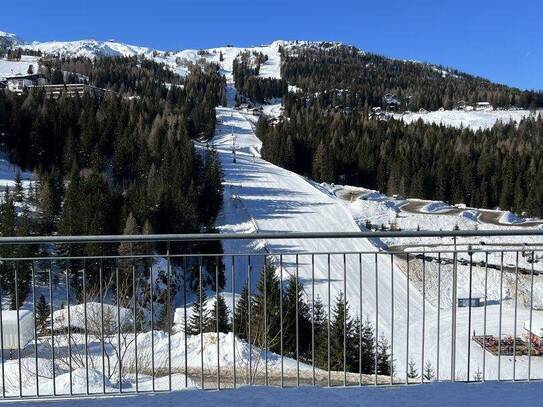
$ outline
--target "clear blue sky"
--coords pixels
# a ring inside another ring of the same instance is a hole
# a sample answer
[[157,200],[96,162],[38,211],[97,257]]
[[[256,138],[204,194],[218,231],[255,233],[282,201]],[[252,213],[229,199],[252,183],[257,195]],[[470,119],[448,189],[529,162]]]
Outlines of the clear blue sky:
[[336,0],[329,1],[313,0],[118,0],[27,0],[23,1],[3,1],[0,10],[0,30],[13,32],[26,40],[68,40],[88,38],[111,39],[162,49],[204,48],[231,43],[238,45],[253,45],[282,39],[337,40],[358,46],[363,49],[394,57],[427,61],[453,67],[500,82],[523,88],[543,89],[543,2],[539,0]]

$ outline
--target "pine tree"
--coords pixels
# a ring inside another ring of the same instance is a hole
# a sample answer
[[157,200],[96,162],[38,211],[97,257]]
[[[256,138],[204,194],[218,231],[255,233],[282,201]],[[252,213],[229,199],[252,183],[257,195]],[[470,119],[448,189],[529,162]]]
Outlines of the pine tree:
[[14,193],[13,197],[14,201],[19,203],[23,202],[24,196],[24,191],[22,183],[21,174],[19,170],[17,170],[15,178],[15,182]]
[[355,337],[354,324],[349,314],[349,307],[344,298],[343,292],[340,291],[337,296],[332,314],[330,333],[330,354],[331,361],[330,365],[332,370],[344,370],[344,355],[346,359],[346,367],[348,371],[354,371],[358,370],[358,364],[353,350],[348,345],[352,343],[351,338]]
[[213,332],[217,331],[223,333],[227,333],[231,331],[231,325],[229,319],[229,312],[224,298],[220,293],[216,300],[212,311],[209,317],[209,323],[206,331]]
[[[300,357],[307,357],[310,355],[311,341],[311,318],[309,306],[305,303],[303,295],[303,285],[295,277],[291,276],[288,281],[288,285],[283,302],[283,343],[284,353],[295,357],[297,349]],[[298,322],[298,329],[296,329],[296,319]],[[296,346],[298,336],[298,350]]]
[[392,373],[392,364],[390,352],[390,348],[387,339],[382,335],[378,342],[377,367],[377,373],[381,375],[390,376]]
[[266,259],[266,263],[260,275],[257,285],[257,293],[253,300],[253,305],[251,319],[251,330],[255,343],[263,347],[267,346],[273,351],[278,351],[280,348],[280,340],[279,336],[280,328],[280,282],[276,274],[276,271],[271,259]]
[[[361,324],[359,335],[361,335],[361,358],[362,372],[368,374],[374,373],[375,367],[375,344],[374,331],[370,321],[366,321]],[[360,347],[360,343],[358,346]]]
[[[198,335],[202,332],[206,332],[209,328],[210,318],[209,312],[206,307],[207,303],[207,293],[203,289],[200,296],[200,290],[197,290],[195,300],[192,306],[192,314],[188,322],[187,329],[187,335]],[[203,305],[200,308],[200,302]]]
[[327,369],[327,347],[328,335],[327,337],[328,321],[327,316],[321,299],[319,295],[315,299],[313,312],[314,324],[314,341],[315,353],[314,357],[316,366],[322,369]]
[[411,359],[408,364],[408,368],[407,377],[410,379],[415,379],[419,377],[415,362]]
[[435,372],[430,361],[426,361],[424,368],[423,375],[423,379],[427,381],[432,381],[435,377]]
[[249,315],[249,307],[252,306],[252,299],[249,298],[249,293],[247,281],[243,287],[239,300],[236,305],[235,313],[234,317],[235,327],[235,333],[239,338],[244,339],[248,339],[249,325],[248,317]]
[[50,313],[50,308],[46,302],[45,297],[42,293],[38,300],[36,307],[36,323],[39,334],[45,334],[47,327],[47,321],[49,317]]

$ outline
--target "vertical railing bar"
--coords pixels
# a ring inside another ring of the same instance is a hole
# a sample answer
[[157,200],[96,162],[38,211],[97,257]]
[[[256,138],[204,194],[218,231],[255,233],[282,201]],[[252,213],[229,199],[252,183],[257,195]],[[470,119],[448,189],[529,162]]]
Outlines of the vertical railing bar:
[[6,383],[5,379],[4,350],[4,346],[3,313],[3,296],[2,283],[0,278],[0,338],[1,364],[2,386],[2,397],[5,398],[6,396]]
[[344,252],[343,257],[343,290],[344,294],[343,315],[343,367],[344,371],[343,384],[345,388],[347,385],[347,350],[346,330],[347,316],[346,318],[347,310],[347,294],[346,275],[347,277],[346,268],[346,255]]
[[359,328],[359,386],[362,386],[362,344],[363,322],[363,300],[362,291],[363,287],[362,276],[363,278],[362,271],[362,254],[360,253],[358,254],[359,270]]
[[407,299],[406,308],[406,355],[405,372],[406,376],[405,379],[407,384],[409,384],[409,334],[410,304],[410,256],[407,252],[406,267],[406,295]]
[[452,284],[453,288],[452,292],[451,323],[451,375],[450,379],[453,383],[456,379],[456,369],[455,365],[456,359],[456,319],[457,297],[457,239],[455,235],[453,238],[454,249],[453,254],[453,279]]
[[315,264],[314,253],[311,256],[311,297],[312,307],[311,326],[311,330],[312,364],[312,385],[315,386],[316,384],[316,380],[315,357]]
[[423,296],[422,307],[422,325],[421,348],[421,383],[425,382],[424,381],[424,374],[423,374],[425,362],[425,334],[426,312],[426,260],[425,251],[422,254],[423,259],[422,276],[422,292]]
[[72,362],[72,348],[71,339],[71,311],[70,300],[71,302],[70,292],[69,269],[70,268],[66,268],[66,291],[67,311],[68,333],[68,348],[69,356],[68,354],[69,362],[69,387],[70,395],[73,395],[73,385]]
[[53,260],[51,260],[49,270],[49,293],[50,299],[49,297],[50,307],[50,318],[51,340],[52,361],[53,377],[53,395],[56,396],[56,376],[55,355],[54,332],[54,320],[53,316],[54,312],[54,300],[53,291],[52,276]]
[[515,273],[515,294],[514,315],[514,319],[513,350],[513,381],[516,381],[516,360],[517,338],[517,328],[518,306],[518,292],[519,270],[519,253],[517,250],[516,254]]
[[137,318],[138,313],[137,306],[137,292],[138,286],[136,276],[136,266],[134,260],[132,264],[133,302],[133,306],[134,310],[133,317],[134,342],[135,358],[135,383],[136,393],[140,392],[139,391],[138,368],[138,351]]
[[296,382],[298,388],[300,385],[300,373],[299,350],[299,299],[298,295],[299,291],[298,283],[299,269],[299,259],[298,254],[296,254],[295,285],[296,298],[295,305],[295,310],[296,314],[295,318],[296,338],[296,363],[297,369],[296,367],[297,373]]
[[280,356],[281,360],[280,365],[281,363],[280,369],[281,367],[280,387],[283,388],[284,386],[284,360],[283,337],[283,256],[284,255],[280,254],[280,310]]
[[467,346],[467,376],[466,381],[470,382],[471,353],[471,335],[472,313],[472,308],[471,304],[472,298],[472,291],[473,269],[473,253],[470,249],[469,253],[469,259],[470,263],[469,270],[469,293],[468,316],[468,333],[467,337],[468,341]]
[[104,304],[103,281],[103,258],[101,261],[99,271],[99,279],[100,301],[100,305],[101,309],[100,313],[101,321],[101,341],[102,363],[102,386],[103,394],[107,393],[106,392],[106,386],[105,363],[105,347],[104,324]]
[[217,352],[217,389],[220,390],[220,346],[219,323],[219,297],[220,293],[219,286],[219,256],[216,256],[215,279],[215,289],[216,299],[215,306],[216,332],[217,344],[216,348]]
[[486,350],[487,344],[486,340],[487,336],[487,314],[488,292],[488,251],[485,254],[485,286],[484,290],[485,302],[484,306],[483,327],[483,341],[484,347],[483,345],[482,375],[482,380],[484,383],[486,376]]
[[534,280],[534,273],[535,253],[536,252],[532,251],[531,263],[530,288],[530,300],[529,323],[529,344],[528,355],[529,353],[528,362],[528,376],[527,380],[531,382],[532,353],[532,335],[533,329],[532,325],[533,319],[533,302]]
[[[36,391],[36,397],[40,398],[39,385],[39,368],[38,345],[38,335],[37,324],[36,289],[36,261],[32,261],[32,267],[31,274],[32,280],[32,293],[33,303],[34,325],[34,343],[35,369]],[[1,307],[1,298],[0,300],[0,309]]]
[[249,348],[249,385],[252,385],[253,381],[252,364],[252,352],[251,327],[251,311],[252,305],[251,282],[251,257],[249,254],[248,259],[247,273],[248,277],[248,320],[247,329]]
[[117,334],[118,346],[117,344],[118,350],[118,359],[117,363],[118,369],[119,393],[123,393],[122,384],[122,365],[121,330],[121,319],[120,312],[121,314],[120,299],[120,283],[119,272],[118,261],[117,259],[115,270],[116,275],[117,311]]
[[264,254],[264,274],[263,278],[264,288],[263,286],[264,292],[264,310],[263,308],[264,316],[263,320],[264,324],[264,338],[265,372],[265,378],[264,380],[265,386],[268,386],[268,335],[267,328],[268,330],[267,322],[268,316],[267,311],[267,304],[268,300],[267,295],[267,259]]
[[499,311],[498,344],[498,373],[497,371],[498,381],[502,380],[501,379],[501,344],[502,328],[503,296],[503,264],[504,254],[502,250],[501,254],[500,267],[500,298]]
[[394,383],[394,366],[393,362],[394,358],[394,258],[393,254],[390,255],[391,267],[391,338],[390,353],[391,357],[390,358],[391,362],[390,367],[390,384],[393,385]]
[[18,286],[19,286],[18,282],[19,262],[15,260],[15,279],[14,283],[15,287],[15,300],[16,306],[17,328],[17,354],[18,362],[19,384],[19,397],[21,398],[23,397],[22,388],[22,380],[21,343],[20,317],[19,292]]
[[168,334],[168,389],[171,393],[172,389],[172,339],[171,341],[172,328],[171,297],[171,280],[172,276],[171,265],[171,260],[170,256],[171,252],[171,244],[169,240],[167,243],[167,308],[168,306],[167,312],[168,324],[167,322]]
[[375,253],[375,307],[376,311],[375,316],[375,348],[374,367],[375,371],[374,384],[376,387],[378,383],[378,365],[379,337],[379,312],[378,289],[378,255],[379,254]]
[[204,349],[203,342],[203,325],[204,305],[202,301],[203,292],[202,271],[202,258],[203,257],[199,256],[199,313],[200,311],[199,320],[200,342],[200,350],[201,378],[201,390],[205,389],[204,376],[204,364],[203,347]]
[[183,302],[184,306],[183,309],[184,318],[183,322],[184,326],[183,328],[184,332],[184,362],[185,384],[185,388],[188,388],[188,357],[187,352],[188,348],[187,329],[187,294],[186,287],[187,265],[187,257],[184,257],[183,262]]
[[437,346],[436,353],[437,351],[436,360],[436,380],[439,381],[440,379],[440,329],[441,297],[441,251],[438,254],[438,289],[437,296],[438,294],[437,303]]
[[83,259],[83,272],[82,276],[83,282],[83,309],[84,315],[85,347],[85,368],[86,384],[85,388],[86,390],[86,394],[88,395],[90,394],[89,373],[89,357],[88,334],[88,326],[87,303],[87,289],[86,282],[87,278],[86,273],[86,261],[87,260]]
[[328,379],[328,387],[331,387],[331,370],[330,372],[331,366],[331,326],[330,322],[331,318],[331,286],[330,263],[330,252],[327,255],[327,269],[328,275],[327,281],[328,289],[327,293],[328,301],[328,307],[327,330],[327,357]]
[[151,310],[150,314],[151,320],[151,359],[152,387],[152,391],[155,392],[155,326],[154,303],[154,286],[155,284],[153,272],[153,268],[152,263],[149,267],[149,271],[150,275],[149,277],[150,293],[150,306]]
[[233,345],[233,388],[235,389],[237,388],[236,377],[236,347],[235,324],[235,315],[236,311],[235,292],[236,283],[235,278],[235,256],[231,256],[231,270],[232,292],[232,323]]

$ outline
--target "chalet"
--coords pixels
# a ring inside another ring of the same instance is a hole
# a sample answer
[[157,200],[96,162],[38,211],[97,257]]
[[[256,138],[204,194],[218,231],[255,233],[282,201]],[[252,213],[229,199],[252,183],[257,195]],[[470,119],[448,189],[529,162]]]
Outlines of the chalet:
[[493,106],[488,102],[478,102],[476,105],[476,106],[475,110],[480,111],[490,111],[494,110]]
[[468,293],[470,292],[459,292],[457,296],[457,305],[459,308],[470,307],[478,307],[482,306],[484,302],[480,301],[486,297],[482,294],[477,292]]
[[543,317],[539,316],[533,316],[530,324],[530,320],[526,320],[524,323],[524,328],[532,344],[540,350],[543,345]]

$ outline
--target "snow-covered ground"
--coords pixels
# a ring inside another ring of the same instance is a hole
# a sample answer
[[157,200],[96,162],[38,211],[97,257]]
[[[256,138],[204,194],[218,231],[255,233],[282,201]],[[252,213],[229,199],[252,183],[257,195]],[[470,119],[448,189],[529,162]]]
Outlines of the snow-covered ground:
[[[397,387],[325,388],[304,387],[287,389],[264,387],[243,387],[236,390],[220,391],[201,391],[177,392],[166,394],[127,396],[122,397],[49,401],[46,406],[55,407],[94,407],[106,405],[116,407],[178,406],[197,406],[201,407],[230,406],[267,406],[310,405],[314,407],[347,406],[370,406],[393,407],[407,406],[414,407],[433,407],[437,405],[444,407],[478,407],[482,406],[505,407],[524,405],[540,406],[543,383],[496,383],[488,382],[475,384],[455,383],[437,383]],[[35,406],[31,401],[15,401],[17,406]]]
[[[488,129],[492,127],[499,121],[503,123],[515,122],[518,123],[523,119],[534,115],[530,110],[516,110],[473,111],[455,110],[434,111],[425,113],[417,113],[411,112],[403,114],[394,114],[395,118],[403,120],[407,124],[418,121],[420,118],[426,123],[442,124],[446,126],[469,128],[473,130]],[[538,110],[534,114],[541,114],[543,110]]]
[[31,64],[33,67],[33,71],[37,73],[38,65],[38,57],[30,56],[21,56],[21,60],[17,61],[13,60],[9,60],[4,58],[0,58],[0,79],[11,76],[22,75],[26,75]]
[[11,190],[14,186],[17,173],[19,172],[21,177],[22,182],[24,189],[28,188],[33,178],[33,173],[31,172],[22,171],[19,167],[10,162],[4,153],[0,153],[0,187],[3,191],[7,185]]

